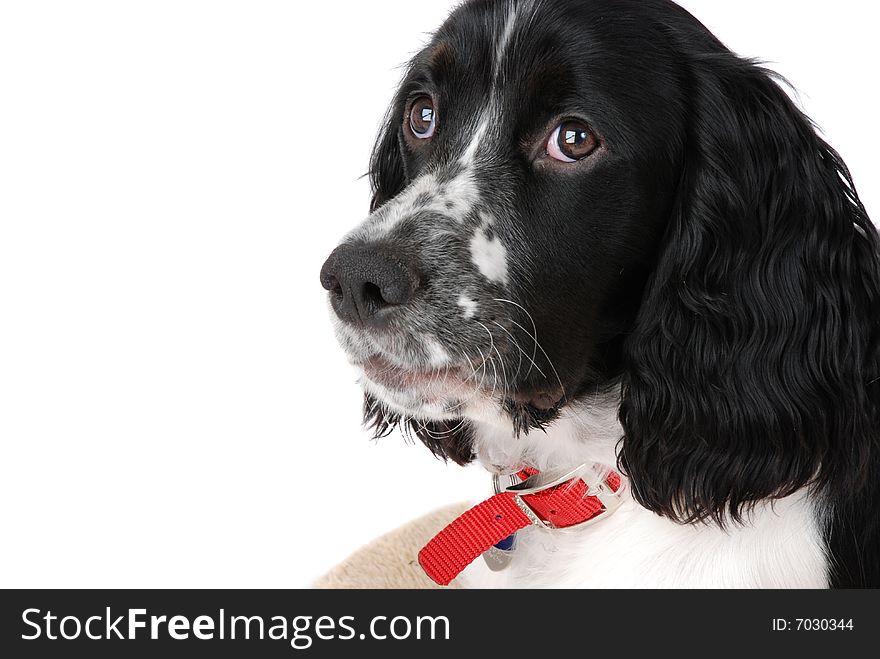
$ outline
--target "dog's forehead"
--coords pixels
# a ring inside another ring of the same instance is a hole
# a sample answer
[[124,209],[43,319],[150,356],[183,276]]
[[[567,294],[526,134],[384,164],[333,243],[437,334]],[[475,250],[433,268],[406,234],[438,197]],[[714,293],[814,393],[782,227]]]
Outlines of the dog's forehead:
[[[615,99],[621,76],[608,74],[608,59],[621,63],[603,41],[592,36],[597,30],[591,19],[566,4],[537,0],[497,0],[493,2],[469,2],[457,10],[437,32],[428,46],[413,60],[399,102],[427,93],[433,95],[439,118],[438,136],[432,149],[415,154],[420,165],[440,165],[460,161],[467,165],[499,164],[529,153],[556,128],[550,122],[576,116],[597,123],[619,102]],[[619,129],[608,126],[609,138]],[[613,122],[603,120],[597,128]]]
[[507,162],[548,128],[544,124],[563,107],[571,105],[575,76],[572,71],[572,60],[561,51],[564,37],[557,29],[560,22],[559,8],[543,0],[497,0],[488,2],[470,2],[459,8],[437,32],[431,42],[414,60],[401,90],[403,97],[410,99],[429,92],[437,105],[440,127],[432,148],[415,154],[420,171],[452,171],[456,176],[462,169],[482,178],[503,178]]
[[466,106],[445,108],[453,118],[476,114],[479,109],[491,109],[491,105],[499,103],[506,90],[522,93],[525,82],[535,82],[547,62],[552,60],[557,67],[561,58],[549,56],[551,51],[557,51],[558,43],[544,24],[550,22],[552,6],[540,0],[501,1],[469,3],[458,9],[438,31],[431,43],[416,61],[416,70],[424,67],[428,76],[446,95],[448,100]]
[[678,130],[677,119],[687,101],[679,84],[682,74],[675,43],[670,39],[667,26],[656,17],[649,4],[603,0],[573,2],[554,0],[478,0],[465,3],[441,26],[428,46],[413,61],[405,89],[412,93],[437,91],[442,135],[434,155],[442,159],[463,148],[462,142],[477,135],[478,119],[491,114],[495,134],[478,133],[486,147],[522,146],[538,138],[550,120],[575,116],[585,119],[610,144],[619,145],[618,153],[630,153],[647,138],[653,147],[663,131]]

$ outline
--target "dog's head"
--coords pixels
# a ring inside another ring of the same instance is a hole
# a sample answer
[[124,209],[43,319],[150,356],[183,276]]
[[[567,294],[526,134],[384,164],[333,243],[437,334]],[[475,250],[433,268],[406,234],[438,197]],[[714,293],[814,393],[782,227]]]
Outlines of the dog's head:
[[840,159],[764,70],[733,55],[691,16],[668,0],[473,0],[457,9],[410,65],[389,112],[370,164],[374,196],[371,215],[341,242],[322,270],[341,344],[363,373],[369,419],[381,432],[404,420],[434,452],[462,463],[471,459],[471,422],[507,423],[516,435],[551,425],[562,409],[621,390],[622,465],[631,475],[638,500],[657,512],[686,519],[733,512],[757,498],[782,495],[812,481],[837,477],[828,453],[852,451],[877,421],[878,239]]

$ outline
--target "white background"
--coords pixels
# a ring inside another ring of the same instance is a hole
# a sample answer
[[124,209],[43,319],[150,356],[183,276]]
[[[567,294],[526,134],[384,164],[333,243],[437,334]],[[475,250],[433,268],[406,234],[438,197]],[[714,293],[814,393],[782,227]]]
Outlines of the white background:
[[[361,398],[352,373],[333,339],[317,272],[339,237],[364,217],[369,199],[365,173],[372,141],[405,62],[444,18],[452,3],[399,0],[332,2],[0,2],[0,549],[0,587],[302,587],[371,538],[436,507],[487,493],[480,470],[446,467],[396,436],[374,444],[359,427]],[[801,102],[847,160],[870,214],[880,217],[877,152],[876,9],[864,0],[810,2],[689,0],[683,3],[739,54],[763,57],[801,89]]]

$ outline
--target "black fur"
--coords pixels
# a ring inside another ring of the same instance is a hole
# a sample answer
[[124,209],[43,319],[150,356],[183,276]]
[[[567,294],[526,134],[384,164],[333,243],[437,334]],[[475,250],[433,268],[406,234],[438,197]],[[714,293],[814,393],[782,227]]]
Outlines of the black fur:
[[621,417],[625,431],[620,463],[632,478],[636,499],[651,510],[685,522],[711,519],[740,521],[759,500],[786,496],[808,485],[826,501],[836,586],[880,586],[880,516],[873,513],[880,504],[880,385],[880,240],[859,199],[846,166],[764,69],[737,57],[690,26],[677,38],[684,51],[690,100],[684,167],[662,250],[633,331],[626,344]]
[[[841,158],[820,136],[767,70],[730,52],[694,18],[668,0],[557,0],[531,23],[529,35],[515,34],[504,77],[504,106],[510,143],[498,145],[499,172],[517,202],[516,225],[495,227],[508,242],[528,246],[528,258],[520,258],[508,294],[529,310],[566,393],[564,404],[622,386],[620,467],[629,474],[637,500],[648,509],[681,522],[743,523],[753,505],[808,487],[826,509],[832,586],[880,587],[880,241]],[[457,11],[412,63],[371,158],[374,211],[396,197],[430,163],[443,162],[466,118],[475,115],[491,81],[480,71],[491,56],[486,30],[498,2],[475,0]],[[547,118],[573,110],[591,119],[609,152],[593,169],[565,176],[534,169],[521,146],[540,132]],[[439,96],[443,120],[433,151],[415,152],[402,137],[406,98],[427,85]],[[463,464],[472,459],[470,424],[408,422],[411,430],[438,456]],[[514,380],[503,404],[519,433],[544,428],[560,410],[529,405],[511,394],[546,390],[549,383],[531,373]],[[368,398],[366,420],[380,436],[402,420]],[[510,335],[528,323],[522,315],[511,314]],[[501,319],[500,311],[487,304],[487,319]]]

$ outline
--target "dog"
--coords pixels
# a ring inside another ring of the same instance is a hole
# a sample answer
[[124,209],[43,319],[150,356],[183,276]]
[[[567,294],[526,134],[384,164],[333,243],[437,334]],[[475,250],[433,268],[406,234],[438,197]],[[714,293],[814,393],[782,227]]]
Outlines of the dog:
[[594,524],[556,525],[515,501],[532,523],[489,552],[504,553],[506,566],[475,560],[457,580],[463,586],[533,588],[852,588],[880,586],[880,241],[841,158],[790,99],[777,75],[731,52],[693,16],[670,0],[470,0],[456,9],[411,62],[388,112],[369,165],[373,196],[369,217],[344,238],[321,270],[338,340],[362,377],[366,424],[380,437],[399,427],[419,438],[435,455],[462,465],[477,460],[501,482],[500,497],[541,473],[572,476],[555,490],[583,481],[580,497],[617,477],[616,500]]

